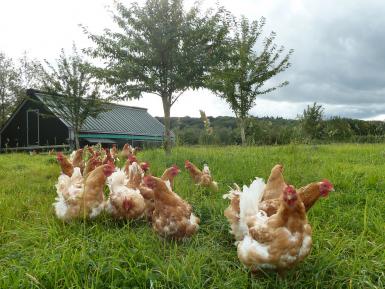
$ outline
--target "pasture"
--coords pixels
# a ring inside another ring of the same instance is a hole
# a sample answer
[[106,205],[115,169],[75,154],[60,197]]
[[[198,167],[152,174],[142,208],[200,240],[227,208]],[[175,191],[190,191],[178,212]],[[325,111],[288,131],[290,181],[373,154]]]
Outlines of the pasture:
[[[272,147],[185,147],[175,148],[171,157],[167,158],[161,150],[151,150],[140,152],[139,159],[149,161],[153,175],[160,175],[166,166],[176,163],[183,171],[175,180],[175,191],[192,204],[196,213],[201,219],[201,225],[197,234],[184,242],[161,240],[144,220],[129,222],[116,222],[104,215],[92,221],[84,222],[63,223],[55,218],[52,204],[56,195],[54,186],[60,171],[54,156],[18,154],[0,155],[0,288],[385,288],[385,145],[341,145],[303,146],[288,145]],[[229,202],[221,197],[234,182],[240,185],[247,184],[256,176],[267,178],[272,167],[277,162],[285,165],[284,175],[286,180],[298,187],[327,177],[334,185],[336,190],[326,199],[321,199],[307,214],[313,229],[313,248],[309,257],[282,278],[273,273],[266,273],[266,276],[252,277],[238,260],[233,240],[223,213]],[[219,183],[220,192],[216,194],[209,193],[194,186],[183,165],[186,158],[197,164],[208,163],[215,179]]]

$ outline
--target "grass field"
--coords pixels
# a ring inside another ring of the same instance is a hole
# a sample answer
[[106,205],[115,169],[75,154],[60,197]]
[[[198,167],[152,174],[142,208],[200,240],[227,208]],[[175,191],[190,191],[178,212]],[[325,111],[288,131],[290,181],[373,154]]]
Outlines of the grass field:
[[[385,145],[332,145],[315,147],[307,146],[255,147],[242,148],[234,147],[176,148],[169,160],[160,150],[143,151],[138,158],[151,162],[153,174],[160,174],[167,165],[177,163],[181,168],[186,158],[200,165],[207,162],[220,186],[220,194],[211,194],[194,187],[185,169],[176,179],[175,191],[191,203],[201,220],[200,231],[189,240],[181,243],[159,239],[145,221],[114,222],[105,215],[91,222],[77,222],[65,224],[55,218],[52,205],[56,194],[54,186],[59,174],[59,168],[53,156],[14,154],[0,155],[0,288],[336,288],[385,288]],[[264,277],[253,278],[237,259],[236,249],[223,212],[228,203],[221,198],[231,183],[248,184],[256,176],[267,177],[272,166],[277,163],[285,164],[285,180],[298,186],[325,178],[331,179],[335,186],[335,191],[326,199],[320,200],[307,215],[313,228],[313,248],[310,256],[282,278],[271,272]]]

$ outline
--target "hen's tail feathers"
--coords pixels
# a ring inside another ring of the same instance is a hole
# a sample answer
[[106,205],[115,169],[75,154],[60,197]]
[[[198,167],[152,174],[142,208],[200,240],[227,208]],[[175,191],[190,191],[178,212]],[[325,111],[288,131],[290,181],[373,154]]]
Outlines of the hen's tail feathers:
[[138,173],[139,167],[138,163],[137,162],[133,162],[129,167],[129,175],[131,178],[131,175],[136,175]]
[[59,197],[63,195],[67,192],[71,184],[71,178],[68,176],[64,174],[61,174],[58,179],[58,181],[55,186],[57,190],[57,193]]
[[70,153],[69,161],[72,163],[76,154],[76,150],[75,150],[73,151],[72,151],[71,155]]
[[128,181],[126,175],[123,170],[119,170],[115,172],[111,175],[111,176],[108,181],[110,186],[111,190],[115,187],[118,186],[122,186],[126,185],[127,181]]
[[209,168],[207,164],[204,164],[204,166],[202,172],[203,173],[208,175],[211,176],[211,173]]
[[83,183],[83,177],[81,171],[79,167],[74,167],[74,171],[71,177],[71,184],[75,185],[79,185]]
[[54,205],[56,215],[59,219],[64,220],[68,209],[68,207],[65,200],[63,196],[61,195],[56,198],[56,202],[52,204]]
[[228,194],[224,194],[222,197],[224,198],[222,199],[227,199],[231,200],[235,195],[239,195],[241,194],[241,190],[239,186],[235,183],[234,182],[233,187],[232,187],[229,186],[229,190],[230,189]]
[[240,227],[244,234],[244,235],[248,235],[247,218],[252,216],[256,216],[258,212],[258,207],[263,195],[265,185],[264,181],[260,178],[256,178],[248,188],[245,184],[243,187],[243,191],[240,195]]

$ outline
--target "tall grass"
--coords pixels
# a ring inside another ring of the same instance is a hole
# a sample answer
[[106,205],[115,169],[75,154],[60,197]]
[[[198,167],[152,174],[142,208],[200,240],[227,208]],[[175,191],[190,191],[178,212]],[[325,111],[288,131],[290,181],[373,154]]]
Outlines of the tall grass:
[[[159,175],[166,166],[175,163],[182,167],[186,158],[199,165],[208,163],[215,178],[220,183],[220,193],[215,194],[209,193],[193,185],[185,169],[175,181],[175,191],[191,203],[201,220],[201,227],[197,234],[185,242],[177,242],[160,239],[145,221],[117,222],[104,215],[94,221],[63,223],[55,218],[52,205],[56,194],[54,186],[60,170],[53,156],[13,154],[0,155],[0,288],[385,288],[385,282],[385,194],[385,145],[330,145],[326,146],[233,147],[215,147],[177,148],[168,159],[159,149],[141,152],[138,158],[150,161],[153,174]],[[285,179],[298,187],[327,177],[334,183],[336,191],[327,199],[320,200],[307,215],[313,228],[313,248],[310,256],[281,279],[274,272],[257,278],[251,276],[238,260],[234,241],[228,232],[229,227],[223,215],[224,208],[229,204],[221,197],[233,183],[248,184],[256,176],[267,177],[272,166],[282,162],[285,166]]]

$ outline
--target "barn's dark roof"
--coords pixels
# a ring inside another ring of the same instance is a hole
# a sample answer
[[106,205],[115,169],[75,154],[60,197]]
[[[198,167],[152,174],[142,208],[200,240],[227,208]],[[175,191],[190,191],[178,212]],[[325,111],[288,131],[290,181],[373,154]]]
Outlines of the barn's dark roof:
[[[164,125],[155,118],[150,115],[145,108],[134,107],[110,103],[106,103],[107,110],[99,114],[97,118],[91,117],[87,118],[86,122],[81,130],[81,134],[112,134],[125,135],[154,136],[163,137]],[[50,111],[55,114],[55,105],[51,102],[55,100],[50,95],[48,98],[46,93],[34,91],[33,95],[37,97],[41,102],[45,104]],[[62,119],[61,119],[66,126],[69,127],[71,126]]]

